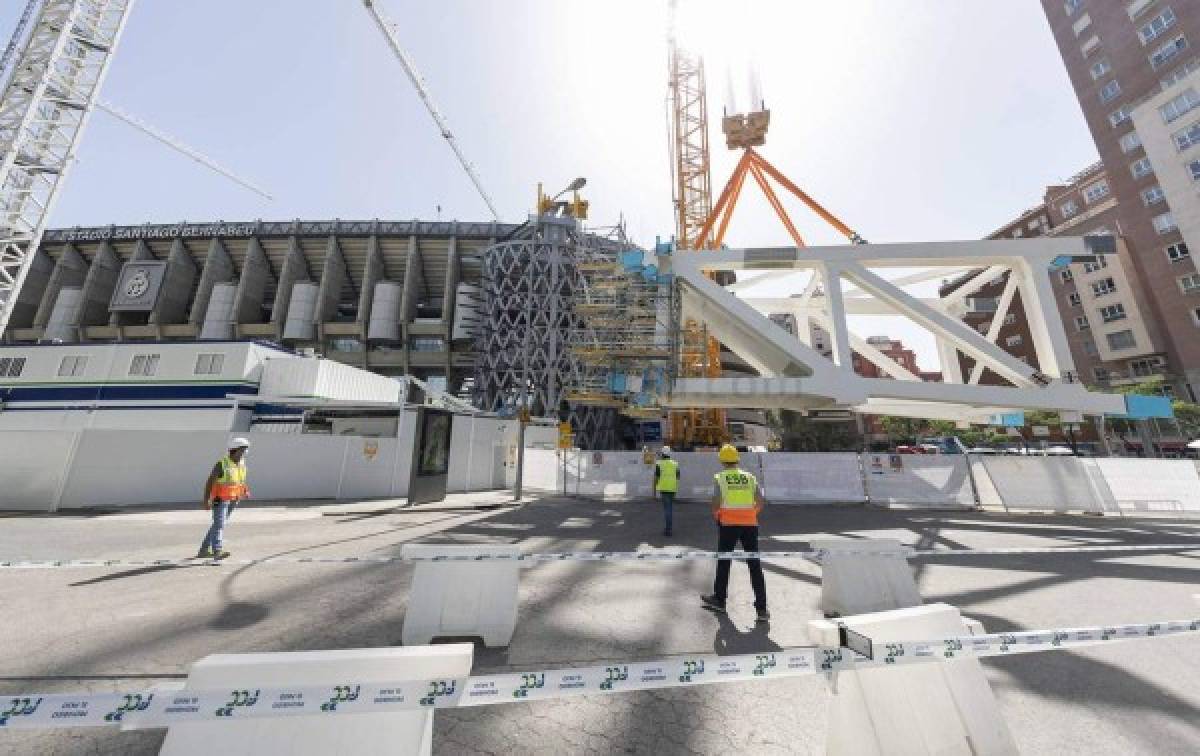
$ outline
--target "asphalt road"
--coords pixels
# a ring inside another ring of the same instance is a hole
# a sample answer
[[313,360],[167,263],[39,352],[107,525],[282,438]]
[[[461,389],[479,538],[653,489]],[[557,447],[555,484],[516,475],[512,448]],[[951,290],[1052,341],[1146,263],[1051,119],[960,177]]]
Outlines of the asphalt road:
[[[8,640],[0,662],[0,693],[130,689],[182,677],[193,661],[213,652],[304,650],[398,645],[412,568],[394,565],[282,565],[22,571],[0,571],[0,636]],[[889,511],[850,507],[778,508],[764,515],[763,549],[794,549],[819,536],[892,537],[925,549],[1198,542],[1194,552],[929,558],[912,562],[923,598],[955,605],[993,631],[1200,617],[1200,521]],[[807,644],[806,622],[819,617],[820,570],[805,561],[766,565],[773,622],[755,627],[748,580],[743,566],[733,567],[729,619],[719,618],[699,607],[698,595],[711,587],[712,562],[665,564],[552,563],[522,572],[519,624],[509,649],[476,649],[476,672],[513,671],[690,653],[743,653]],[[439,712],[434,723],[436,753],[821,753],[831,692],[819,677],[505,705]],[[1025,753],[1162,754],[1200,752],[1200,638],[1178,638],[985,661],[985,670],[1016,740]],[[675,538],[664,540],[655,503],[542,499],[517,508],[482,511],[447,505],[417,512],[375,502],[327,507],[264,507],[239,510],[231,521],[226,544],[236,557],[395,555],[406,542],[519,543],[526,550],[628,550],[672,544],[705,549],[715,548],[715,529],[702,505],[677,505]],[[193,555],[207,525],[200,510],[160,510],[108,514],[40,516],[0,515],[0,558],[179,558]],[[0,753],[156,753],[162,731],[67,730],[51,732],[0,732]],[[458,496],[451,504],[495,503],[497,495]]]

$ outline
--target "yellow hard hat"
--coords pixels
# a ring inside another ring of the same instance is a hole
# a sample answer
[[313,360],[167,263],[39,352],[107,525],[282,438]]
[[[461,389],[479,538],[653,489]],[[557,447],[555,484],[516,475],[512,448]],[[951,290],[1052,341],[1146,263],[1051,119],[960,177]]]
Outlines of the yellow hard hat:
[[723,463],[735,463],[739,462],[740,457],[736,448],[729,444],[725,444],[720,449],[718,453],[719,460]]

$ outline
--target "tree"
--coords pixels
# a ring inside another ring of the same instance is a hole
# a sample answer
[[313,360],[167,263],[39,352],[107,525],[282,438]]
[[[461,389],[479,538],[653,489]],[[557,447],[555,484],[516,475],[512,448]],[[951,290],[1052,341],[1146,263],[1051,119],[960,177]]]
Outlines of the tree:
[[1200,438],[1200,404],[1191,403],[1177,400],[1172,405],[1181,433],[1188,440]]

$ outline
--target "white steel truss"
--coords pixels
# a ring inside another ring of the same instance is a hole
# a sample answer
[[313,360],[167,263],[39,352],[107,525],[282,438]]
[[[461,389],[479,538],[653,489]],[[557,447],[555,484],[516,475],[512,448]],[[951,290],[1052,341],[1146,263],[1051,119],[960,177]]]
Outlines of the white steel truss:
[[18,303],[19,294],[49,216],[68,171],[134,0],[44,0],[0,99],[0,335],[4,332]]
[[[673,271],[681,288],[683,315],[705,323],[712,334],[759,373],[757,377],[677,378],[666,403],[672,406],[812,409],[820,407],[842,407],[862,412],[986,423],[995,414],[1018,410],[1042,409],[1079,415],[1124,412],[1121,396],[1088,392],[1076,376],[1065,333],[1052,292],[1048,269],[1062,260],[1082,261],[1113,252],[1111,240],[1089,236],[1045,239],[707,251],[702,254],[684,252],[660,259],[660,268]],[[848,329],[848,315],[901,315],[931,333],[939,346],[945,382],[925,382]],[[730,270],[787,274],[808,271],[809,279],[795,297],[743,298],[713,282],[709,273]],[[1014,357],[994,343],[998,328],[1018,291],[1026,314],[1036,356],[1036,367]],[[964,302],[984,286],[1007,277],[992,327],[984,336],[960,320]],[[950,272],[973,271],[946,299],[922,297],[907,289]],[[810,322],[829,332],[832,348],[829,357],[806,343]],[[866,378],[854,372],[852,353],[880,368],[887,378]],[[769,321],[767,314],[792,313],[797,320],[799,339]],[[979,376],[986,367],[1009,385],[980,385]],[[975,361],[973,373],[965,382],[959,368],[960,353]],[[889,278],[880,273],[891,269],[932,269]]]

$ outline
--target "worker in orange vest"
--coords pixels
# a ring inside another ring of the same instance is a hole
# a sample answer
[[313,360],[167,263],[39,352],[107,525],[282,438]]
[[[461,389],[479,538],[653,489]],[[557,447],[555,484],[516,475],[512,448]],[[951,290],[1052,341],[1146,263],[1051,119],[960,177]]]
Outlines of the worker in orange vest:
[[230,556],[230,552],[222,550],[224,527],[238,503],[249,496],[245,455],[250,445],[247,439],[238,437],[231,442],[228,452],[215,465],[205,483],[203,507],[212,511],[212,523],[197,554],[198,558],[224,559]]
[[[724,444],[717,455],[724,468],[714,478],[713,496],[711,502],[713,515],[719,525],[718,552],[732,552],[739,542],[745,552],[758,552],[758,516],[765,504],[754,475],[739,468],[740,455],[733,445]],[[719,613],[725,613],[730,566],[730,558],[718,560],[713,594],[703,595],[701,599],[705,607]],[[756,621],[762,623],[769,622],[764,573],[759,559],[746,559],[755,598]]]

